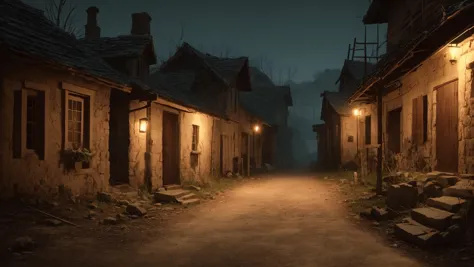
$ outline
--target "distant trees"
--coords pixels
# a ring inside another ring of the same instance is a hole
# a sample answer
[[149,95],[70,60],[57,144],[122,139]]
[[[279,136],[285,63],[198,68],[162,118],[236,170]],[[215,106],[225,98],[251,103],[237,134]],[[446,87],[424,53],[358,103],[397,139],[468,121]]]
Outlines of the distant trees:
[[71,2],[73,1],[67,0],[47,0],[45,7],[45,14],[47,18],[57,26],[61,28],[75,37],[78,38],[82,37],[83,33],[77,26],[75,22],[75,17],[76,5]]

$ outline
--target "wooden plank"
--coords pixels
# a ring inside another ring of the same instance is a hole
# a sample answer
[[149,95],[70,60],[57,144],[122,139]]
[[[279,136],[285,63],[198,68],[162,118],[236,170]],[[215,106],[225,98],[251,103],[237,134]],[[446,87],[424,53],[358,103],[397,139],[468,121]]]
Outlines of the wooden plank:
[[436,109],[436,146],[437,164],[436,169],[440,171],[458,172],[458,100],[457,98],[458,82],[454,81],[447,84],[445,84],[437,88],[437,99],[442,100],[437,102]]

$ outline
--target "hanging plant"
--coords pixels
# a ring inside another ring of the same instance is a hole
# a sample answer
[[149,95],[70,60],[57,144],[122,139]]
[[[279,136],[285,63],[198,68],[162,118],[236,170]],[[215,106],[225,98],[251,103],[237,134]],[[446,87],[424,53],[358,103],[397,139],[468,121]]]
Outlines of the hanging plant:
[[91,160],[93,156],[92,152],[85,148],[81,148],[77,149],[67,149],[63,151],[62,156],[63,161],[68,169],[80,169],[80,165],[81,167],[83,163],[90,163]]

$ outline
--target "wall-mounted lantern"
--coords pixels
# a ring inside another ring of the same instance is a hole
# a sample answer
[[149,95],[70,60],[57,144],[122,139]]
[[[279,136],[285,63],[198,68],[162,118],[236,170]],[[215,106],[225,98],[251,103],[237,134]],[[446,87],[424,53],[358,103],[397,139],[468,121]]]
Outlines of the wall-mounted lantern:
[[147,131],[148,125],[148,120],[147,118],[143,118],[139,120],[139,130],[141,133],[145,133]]
[[361,115],[361,110],[357,108],[354,108],[352,111],[353,115],[357,117]]
[[257,133],[260,131],[260,127],[257,123],[255,126],[254,124],[253,130],[256,134]]
[[448,45],[449,59],[450,63],[453,64],[457,63],[458,57],[459,57],[460,47],[456,44],[450,44]]

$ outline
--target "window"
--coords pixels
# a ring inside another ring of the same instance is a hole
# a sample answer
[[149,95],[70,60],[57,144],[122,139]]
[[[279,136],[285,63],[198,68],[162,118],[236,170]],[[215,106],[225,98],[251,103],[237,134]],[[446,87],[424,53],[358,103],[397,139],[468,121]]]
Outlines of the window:
[[198,151],[199,137],[199,126],[197,125],[192,125],[192,151]]
[[67,119],[68,131],[67,135],[68,137],[67,141],[69,147],[74,149],[83,148],[84,134],[84,99],[73,95],[69,95],[67,109],[68,115]]
[[13,144],[13,158],[21,158],[24,152],[31,151],[37,154],[38,158],[42,161],[44,159],[45,149],[45,99],[44,92],[35,90],[25,89],[14,92],[14,107]]
[[366,145],[370,145],[371,143],[371,116],[369,115],[365,117],[365,143]]
[[428,99],[426,95],[413,99],[412,114],[412,138],[413,144],[422,145],[427,141],[428,115],[427,117],[428,109]]

